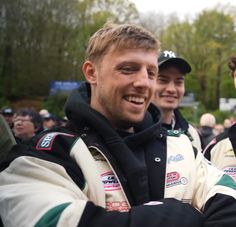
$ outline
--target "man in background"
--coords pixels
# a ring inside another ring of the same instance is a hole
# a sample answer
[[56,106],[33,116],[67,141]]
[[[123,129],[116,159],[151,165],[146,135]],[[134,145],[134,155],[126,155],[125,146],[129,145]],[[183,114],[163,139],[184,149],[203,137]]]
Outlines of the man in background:
[[160,53],[158,61],[159,67],[159,73],[157,79],[157,83],[156,90],[154,95],[153,102],[160,110],[163,116],[163,126],[168,130],[178,130],[187,135],[191,142],[194,147],[201,151],[201,144],[199,136],[197,131],[192,125],[187,122],[178,109],[178,107],[183,98],[185,91],[185,76],[191,72],[191,66],[185,59],[178,57],[173,51],[165,50]]
[[[222,170],[227,174],[230,175],[236,182],[236,125],[234,122],[234,124],[221,134],[215,137],[204,150],[204,156],[209,160],[217,167]],[[229,60],[228,65],[230,70],[230,74],[234,82],[235,87],[236,89],[236,56],[229,58]]]
[[42,125],[42,121],[41,117],[38,112],[32,109],[28,108],[20,108],[16,113],[13,122],[14,122],[13,131],[14,135],[16,139],[17,143],[27,143],[36,135],[40,132],[41,132],[43,128]]
[[201,115],[199,123],[200,125],[199,130],[202,143],[202,148],[204,149],[215,136],[214,131],[214,130],[216,123],[216,119],[214,115],[210,113],[205,113]]
[[3,107],[1,110],[0,114],[1,112],[1,114],[4,118],[8,124],[11,129],[12,129],[13,125],[13,121],[14,113],[13,109],[9,107]]

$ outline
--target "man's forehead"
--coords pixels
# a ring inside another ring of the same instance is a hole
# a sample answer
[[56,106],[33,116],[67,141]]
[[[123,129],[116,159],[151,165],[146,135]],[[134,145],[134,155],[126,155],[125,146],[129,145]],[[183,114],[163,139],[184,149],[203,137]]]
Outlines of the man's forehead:
[[171,73],[175,73],[175,74],[177,73],[184,76],[184,75],[181,71],[181,70],[178,66],[173,64],[174,65],[169,65],[166,67],[164,68],[160,68],[159,66],[159,74],[164,73],[168,74]]

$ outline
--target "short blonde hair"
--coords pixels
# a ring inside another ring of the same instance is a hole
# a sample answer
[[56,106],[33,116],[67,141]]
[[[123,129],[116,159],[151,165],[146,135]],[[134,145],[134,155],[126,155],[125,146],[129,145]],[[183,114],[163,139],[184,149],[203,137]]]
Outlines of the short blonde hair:
[[94,34],[89,40],[85,56],[86,60],[90,60],[96,62],[100,60],[112,47],[118,50],[127,49],[135,49],[135,48],[151,50],[155,50],[159,52],[160,45],[158,40],[148,31],[141,27],[133,24],[124,24],[120,25],[107,23],[100,29],[96,32]]

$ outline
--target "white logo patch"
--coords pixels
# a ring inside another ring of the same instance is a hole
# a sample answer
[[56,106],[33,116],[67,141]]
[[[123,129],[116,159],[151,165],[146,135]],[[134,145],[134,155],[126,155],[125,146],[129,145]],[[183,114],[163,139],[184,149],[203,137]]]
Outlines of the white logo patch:
[[112,171],[108,172],[107,172],[101,175],[102,183],[103,181],[105,191],[109,191],[120,190],[120,186],[119,182],[116,177]]
[[55,141],[56,136],[61,135],[67,136],[70,137],[74,137],[74,135],[65,133],[55,132],[51,132],[53,133],[49,133],[43,136],[38,142],[36,146],[36,149],[39,150],[51,150],[54,139]]
[[167,57],[172,58],[176,58],[176,56],[174,52],[170,51],[164,51],[164,56]]

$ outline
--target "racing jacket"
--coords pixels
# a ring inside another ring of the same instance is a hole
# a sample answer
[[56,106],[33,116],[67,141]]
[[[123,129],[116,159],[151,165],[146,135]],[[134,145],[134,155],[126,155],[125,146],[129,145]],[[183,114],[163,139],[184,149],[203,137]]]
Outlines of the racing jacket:
[[227,131],[220,134],[214,138],[204,150],[204,156],[209,160],[218,168],[222,170],[227,174],[230,175],[236,182],[236,124],[232,125]]
[[180,130],[189,137],[190,140],[192,144],[197,150],[201,152],[202,151],[201,140],[198,132],[195,127],[194,127],[186,121],[186,120],[182,115],[178,109],[175,109],[174,112],[175,122],[174,129]]
[[172,123],[170,124],[163,123],[162,126],[166,128],[168,130],[177,130],[182,132],[180,133],[184,133],[189,138],[191,142],[193,147],[195,147],[198,151],[202,152],[202,148],[200,136],[198,132],[195,127],[194,127],[186,121],[186,119],[182,116],[181,112],[177,109],[175,109],[173,113],[172,119]]
[[[42,132],[31,146],[21,145],[14,146],[7,158],[0,166],[0,213],[4,226],[53,226],[106,227],[111,226],[118,227],[142,227],[146,225],[150,227],[167,226],[202,226],[202,216],[204,220],[204,226],[210,227],[231,226],[236,223],[236,186],[232,179],[209,164],[199,151],[196,157],[188,137],[176,130],[168,132],[160,126],[156,109],[152,106],[146,115],[144,121],[135,128],[136,134],[128,134],[114,130],[103,116],[89,107],[83,94],[77,93],[71,96],[66,105],[65,110],[69,120],[68,129]],[[193,207],[201,211],[204,215],[200,215]]]

